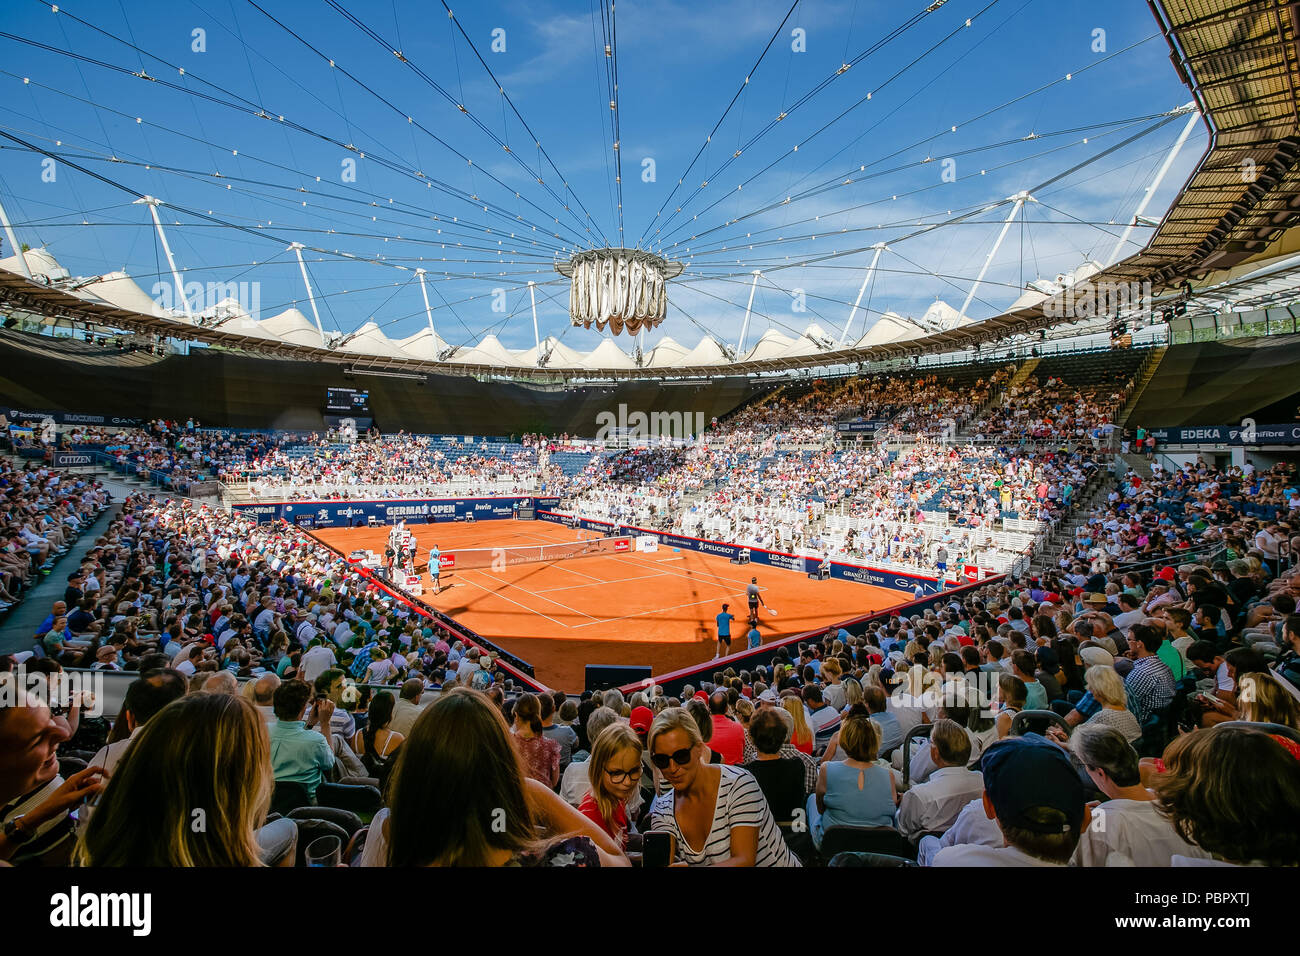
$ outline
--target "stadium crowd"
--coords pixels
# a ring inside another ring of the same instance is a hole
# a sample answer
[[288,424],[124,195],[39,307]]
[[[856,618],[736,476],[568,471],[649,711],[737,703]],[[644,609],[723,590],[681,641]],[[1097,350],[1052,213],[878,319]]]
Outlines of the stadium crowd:
[[248,482],[252,496],[288,500],[315,499],[338,500],[369,497],[417,497],[437,494],[452,482],[461,482],[472,488],[497,493],[533,491],[538,468],[536,452],[521,445],[480,446],[486,453],[446,448],[429,437],[398,434],[355,443],[333,443],[323,439],[286,447],[274,447],[245,461],[233,462],[221,471],[222,482]]
[[[623,865],[631,859],[699,865],[862,865],[870,852],[933,866],[1300,864],[1293,814],[1300,809],[1300,574],[1290,558],[1300,540],[1280,513],[1256,513],[1255,483],[1283,501],[1295,490],[1289,469],[1242,477],[1195,468],[1166,478],[1143,507],[1194,486],[1201,507],[1173,516],[1184,562],[1082,564],[948,594],[916,614],[893,614],[850,632],[833,626],[822,639],[781,646],[762,663],[720,661],[694,686],[568,695],[526,693],[484,652],[390,598],[334,555],[291,528],[258,525],[198,506],[133,497],[99,542],[87,567],[100,587],[81,593],[92,621],[46,629],[38,651],[4,663],[24,671],[23,705],[0,709],[0,782],[5,826],[0,857],[14,863],[287,865],[316,862],[324,836],[328,860],[357,865]],[[94,660],[94,667],[139,671],[112,729],[39,691],[62,667]],[[227,806],[219,832],[196,839],[178,821],[190,806]],[[1131,476],[1113,506],[1125,513],[1135,504]]]
[[0,470],[0,559],[0,615],[22,602],[26,590],[54,570],[57,560],[71,550],[80,535],[109,504],[109,495],[98,482],[51,469],[38,462],[29,462],[23,468],[9,467]]

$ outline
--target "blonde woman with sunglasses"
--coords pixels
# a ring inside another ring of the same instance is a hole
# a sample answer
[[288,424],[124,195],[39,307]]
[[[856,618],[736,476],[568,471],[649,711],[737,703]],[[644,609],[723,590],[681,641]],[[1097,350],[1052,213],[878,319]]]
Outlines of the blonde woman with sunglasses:
[[758,782],[750,773],[737,766],[704,762],[704,743],[694,718],[682,708],[669,708],[654,718],[647,740],[652,762],[673,790],[657,797],[650,810],[650,829],[669,833],[673,847],[671,857],[676,866],[800,866],[798,860],[787,847]]

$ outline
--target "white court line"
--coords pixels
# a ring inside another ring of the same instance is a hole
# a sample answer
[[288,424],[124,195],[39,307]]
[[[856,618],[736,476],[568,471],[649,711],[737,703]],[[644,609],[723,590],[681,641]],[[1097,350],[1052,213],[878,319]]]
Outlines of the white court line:
[[[537,592],[532,591],[517,584],[497,578],[489,573],[484,575],[509,587],[512,587],[562,608],[571,612],[588,618],[594,623],[598,623],[600,619],[546,597]],[[583,625],[572,625],[575,626],[585,626]]]
[[[606,584],[619,585],[633,581],[657,577],[665,576],[665,572],[655,572],[651,574],[602,582]],[[536,593],[540,594],[557,591],[593,587],[589,584],[577,584],[563,587],[539,589]]]
[[512,603],[530,613],[539,615],[554,623],[567,629],[572,627],[547,615],[540,611],[530,607],[503,595],[500,591],[491,590],[471,579],[465,578],[466,583],[476,587],[491,595],[495,596]]
[[[576,575],[587,578],[592,581],[604,584],[613,582],[583,573],[567,566],[567,561],[557,561],[552,566],[560,570],[568,571]],[[591,560],[590,555],[586,559]]]
[[642,617],[660,614],[675,610],[700,606],[717,602],[719,598],[715,597],[710,599],[689,603],[667,608],[657,608],[650,610],[608,619],[596,619],[587,623],[572,625],[574,629],[592,626],[594,624],[605,624]]
[[[691,572],[681,572],[665,568],[663,573],[673,575],[685,579],[705,577],[712,578],[718,582],[722,582],[739,587],[742,591],[748,587],[750,581],[740,581],[706,570],[699,570]],[[760,585],[760,590],[766,591],[772,588]],[[661,564],[667,561],[651,559],[655,563]]]

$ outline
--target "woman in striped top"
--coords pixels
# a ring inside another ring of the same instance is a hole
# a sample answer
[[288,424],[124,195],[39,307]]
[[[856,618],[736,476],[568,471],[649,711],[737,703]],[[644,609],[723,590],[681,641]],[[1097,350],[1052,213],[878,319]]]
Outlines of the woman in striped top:
[[789,851],[758,783],[750,773],[736,766],[705,763],[702,758],[704,745],[694,717],[681,708],[667,708],[656,717],[647,736],[652,761],[673,790],[656,798],[651,808],[649,829],[669,832],[674,838],[674,865],[735,866],[800,866],[796,857]]

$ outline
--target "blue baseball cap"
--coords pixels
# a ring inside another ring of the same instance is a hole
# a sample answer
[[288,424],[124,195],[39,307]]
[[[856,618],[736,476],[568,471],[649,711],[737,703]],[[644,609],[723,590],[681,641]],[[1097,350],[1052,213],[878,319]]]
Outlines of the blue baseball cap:
[[1048,808],[1062,813],[1070,830],[1077,835],[1080,831],[1084,814],[1085,795],[1082,780],[1063,749],[1037,734],[998,740],[984,751],[980,764],[985,786],[1000,824],[1039,833],[1060,833],[1065,831],[1057,822],[1046,823],[1028,814],[1034,808]]

